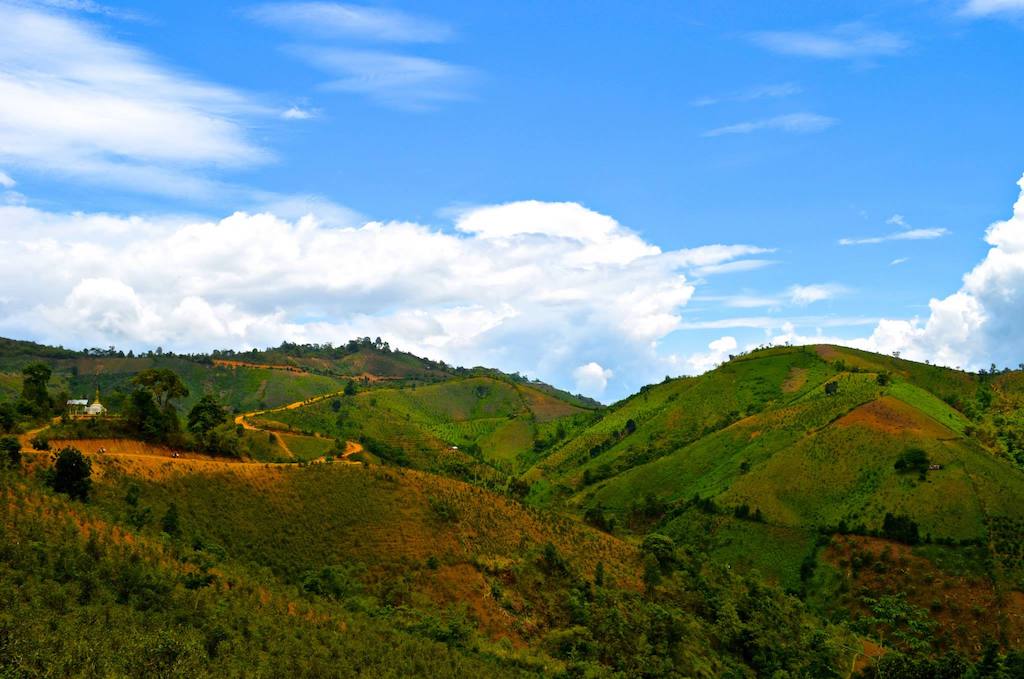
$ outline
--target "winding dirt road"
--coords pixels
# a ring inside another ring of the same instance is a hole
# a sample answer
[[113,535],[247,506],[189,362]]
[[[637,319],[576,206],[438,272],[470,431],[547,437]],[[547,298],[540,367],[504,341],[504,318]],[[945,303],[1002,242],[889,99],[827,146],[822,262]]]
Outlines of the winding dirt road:
[[[236,425],[240,425],[245,429],[253,431],[265,431],[274,436],[278,444],[286,453],[290,457],[294,458],[295,456],[288,446],[283,436],[276,430],[257,427],[248,421],[248,418],[278,412],[295,409],[325,400],[343,395],[344,391],[340,390],[313,397],[274,408],[253,411],[237,415],[234,421]],[[357,442],[351,441],[346,441],[346,450],[338,457],[344,462],[350,464],[360,464],[348,458],[364,450],[363,446]],[[326,461],[324,456],[311,461],[315,463]]]

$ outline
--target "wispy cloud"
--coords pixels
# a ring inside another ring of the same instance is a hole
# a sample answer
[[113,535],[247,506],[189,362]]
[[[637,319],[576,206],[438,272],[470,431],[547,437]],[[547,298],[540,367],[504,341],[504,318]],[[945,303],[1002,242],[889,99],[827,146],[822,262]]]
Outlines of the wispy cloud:
[[804,90],[796,83],[781,83],[758,86],[741,92],[724,95],[712,96],[706,96],[695,99],[691,104],[696,107],[705,107],[728,102],[746,102],[769,98],[781,98],[799,94]]
[[773,307],[780,306],[782,300],[777,297],[754,294],[734,294],[732,295],[700,295],[693,298],[693,302],[704,303],[710,302],[723,305],[730,308],[739,308],[743,309]]
[[2,171],[0,171],[0,187],[7,189],[13,188],[16,184],[15,180],[12,179],[9,175]]
[[858,238],[843,238],[839,240],[839,244],[846,246],[852,245],[875,244],[888,241],[909,240],[924,240],[940,238],[950,233],[948,229],[942,228],[926,228],[922,229],[913,229],[887,234],[882,236]]
[[702,266],[693,269],[692,273],[700,277],[723,274],[743,272],[758,269],[775,264],[777,260],[759,259],[746,259],[741,260]]
[[849,288],[843,285],[835,283],[819,283],[821,284],[793,285],[784,291],[773,294],[759,294],[755,292],[737,294],[717,295],[697,295],[691,300],[697,303],[714,303],[730,308],[746,309],[761,308],[781,308],[787,306],[806,306],[815,302],[831,299],[850,292]]
[[[890,241],[915,240],[924,240],[940,238],[950,233],[946,228],[912,228],[903,215],[896,213],[886,220],[886,224],[900,226],[903,230],[879,236],[851,238],[849,237],[840,239],[838,244],[846,246],[853,245],[875,244]],[[893,260],[892,265],[900,264],[907,259]]]
[[896,258],[890,262],[890,266],[897,266],[909,261],[910,258],[906,257]]
[[834,118],[812,113],[794,113],[761,120],[747,121],[716,128],[705,132],[702,136],[707,137],[715,137],[736,134],[748,134],[763,130],[775,130],[790,133],[810,133],[819,132],[835,125],[838,121]]
[[247,13],[250,18],[260,22],[299,32],[312,37],[347,37],[389,42],[416,43],[430,43],[443,42],[451,38],[454,32],[451,27],[442,22],[415,16],[398,10],[329,2],[296,2],[292,3],[268,3],[250,9]]
[[1024,0],[968,0],[958,12],[962,15],[967,16],[982,17],[1002,14],[1007,15],[1020,15],[1024,16]]
[[849,292],[848,288],[842,285],[833,283],[826,284],[792,285],[787,292],[790,302],[796,305],[805,306],[813,303],[830,299]]
[[784,318],[769,316],[753,316],[728,318],[704,321],[685,321],[678,326],[682,329],[693,329],[698,330],[747,328],[769,330],[781,328],[785,326],[794,324],[802,326],[833,327],[847,327],[873,325],[878,322],[878,317],[852,317],[812,316],[792,318]]
[[300,46],[288,50],[335,78],[323,84],[324,89],[363,94],[384,105],[400,109],[418,111],[435,109],[442,102],[463,99],[468,96],[468,88],[477,75],[473,69],[428,58],[378,51]]
[[907,49],[911,43],[898,34],[881,30],[873,29],[862,23],[851,23],[840,25],[826,31],[771,31],[757,32],[750,35],[750,39],[756,44],[769,50],[782,54],[836,60],[859,59],[898,55]]
[[24,6],[0,5],[0,163],[61,174],[91,181],[151,192],[188,195],[203,190],[205,179],[197,172],[203,168],[250,166],[267,161],[271,154],[249,139],[246,120],[271,113],[240,92],[187,77],[156,64],[148,54],[110,39],[89,24],[69,17]]
[[17,4],[34,5],[56,9],[98,15],[120,20],[133,21],[146,21],[143,16],[135,12],[105,5],[91,0],[23,0]]

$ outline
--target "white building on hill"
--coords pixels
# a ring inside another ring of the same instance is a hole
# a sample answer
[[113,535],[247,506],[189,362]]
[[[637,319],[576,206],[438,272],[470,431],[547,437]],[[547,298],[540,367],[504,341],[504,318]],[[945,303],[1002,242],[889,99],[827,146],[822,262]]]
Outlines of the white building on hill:
[[99,389],[97,388],[95,400],[90,404],[87,399],[72,399],[67,401],[66,406],[69,415],[83,417],[94,417],[104,415],[107,411],[100,401],[99,393]]

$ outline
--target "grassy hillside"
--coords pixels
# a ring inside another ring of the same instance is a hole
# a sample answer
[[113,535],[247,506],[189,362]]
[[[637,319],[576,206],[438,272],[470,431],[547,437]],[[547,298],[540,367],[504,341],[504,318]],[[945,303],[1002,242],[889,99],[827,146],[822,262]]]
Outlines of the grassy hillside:
[[[981,548],[979,567],[990,592],[998,592],[1004,616],[1014,617],[1024,584],[1024,492],[1024,459],[1019,458],[1024,379],[1016,372],[977,375],[838,347],[773,348],[738,357],[709,373],[652,386],[616,405],[580,434],[559,445],[523,475],[533,483],[530,500],[539,506],[565,506],[604,526],[614,519],[623,530],[662,532],[731,566],[760,571],[790,590],[810,595],[825,582],[810,581],[824,540],[834,533],[885,537],[897,544],[936,544],[955,553]],[[949,631],[948,643],[973,652],[980,650],[978,635]],[[838,595],[844,615],[867,614],[858,599]],[[1004,626],[988,633],[1017,634],[1015,626]],[[936,555],[923,550],[924,562]]]
[[405,457],[425,468],[434,468],[427,460],[432,457],[463,459],[467,455],[509,472],[522,468],[532,456],[536,444],[561,424],[566,436],[566,428],[579,418],[591,417],[589,412],[531,387],[501,379],[484,376],[452,379],[438,384],[400,388],[381,386],[273,414],[274,419],[298,431],[317,432],[332,437],[378,441],[402,451]]
[[[814,621],[792,598],[699,560],[665,561],[660,581],[641,593],[641,549],[569,519],[534,510],[474,486],[410,470],[335,464],[295,466],[121,455],[93,455],[95,483],[89,504],[74,503],[44,488],[33,473],[0,472],[0,645],[0,670],[10,674],[173,676],[676,676],[755,676],[781,671],[818,676],[849,664],[853,637],[844,630]],[[737,616],[727,626],[720,621],[722,604]],[[33,469],[46,468],[45,456],[31,455]]]

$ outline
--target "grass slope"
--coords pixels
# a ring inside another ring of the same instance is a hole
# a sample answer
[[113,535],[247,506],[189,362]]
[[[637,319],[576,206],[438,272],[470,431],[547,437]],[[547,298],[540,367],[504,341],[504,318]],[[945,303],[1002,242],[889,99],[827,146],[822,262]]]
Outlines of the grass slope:
[[437,457],[464,458],[466,453],[479,454],[481,460],[509,471],[517,470],[534,449],[535,441],[550,427],[560,421],[588,414],[584,410],[524,385],[489,377],[456,378],[427,386],[397,388],[380,387],[364,390],[354,395],[331,399],[292,410],[274,413],[273,418],[297,430],[350,439],[369,438],[399,448],[411,459],[419,459],[419,467],[432,468],[423,458]]

